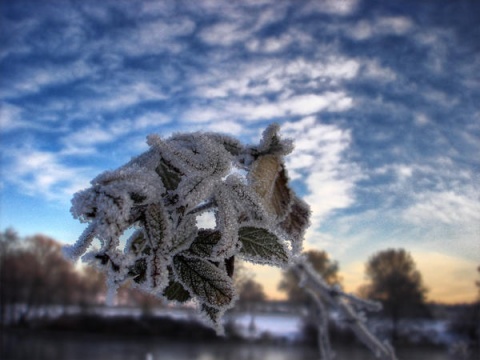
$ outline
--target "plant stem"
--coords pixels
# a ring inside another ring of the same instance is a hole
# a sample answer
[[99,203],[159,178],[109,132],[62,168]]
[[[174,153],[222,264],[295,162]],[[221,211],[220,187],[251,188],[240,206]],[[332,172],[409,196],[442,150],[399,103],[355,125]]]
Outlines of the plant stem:
[[314,269],[305,257],[300,256],[296,258],[292,268],[294,272],[300,280],[300,285],[304,287],[312,296],[317,304],[318,312],[322,317],[318,326],[319,330],[319,343],[321,358],[330,360],[332,357],[328,336],[324,335],[326,330],[327,316],[323,302],[327,303],[339,311],[346,319],[348,325],[356,335],[374,354],[378,359],[385,360],[397,360],[394,351],[388,343],[382,343],[367,327],[364,320],[354,309],[352,305],[373,308],[374,303],[368,302],[346,293],[335,287],[328,285]]

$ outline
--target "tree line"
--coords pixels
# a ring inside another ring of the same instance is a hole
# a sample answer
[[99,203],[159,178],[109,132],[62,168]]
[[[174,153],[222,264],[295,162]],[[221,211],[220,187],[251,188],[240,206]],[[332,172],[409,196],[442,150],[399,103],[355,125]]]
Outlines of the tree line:
[[[75,264],[66,258],[62,252],[62,245],[55,240],[44,235],[35,235],[30,237],[22,238],[12,229],[8,229],[0,233],[0,325],[12,324],[16,325],[28,323],[29,319],[47,315],[45,309],[50,308],[57,312],[64,312],[70,306],[79,308],[83,311],[87,311],[93,307],[105,305],[106,296],[106,279],[104,274],[91,266]],[[265,301],[267,297],[261,284],[255,281],[252,275],[242,262],[237,262],[234,280],[240,291],[240,304],[247,308],[249,304]],[[160,307],[164,304],[152,295],[138,290],[126,284],[118,289],[115,302],[120,305],[139,307],[147,312],[154,307]]]
[[[36,318],[46,315],[45,309],[50,308],[58,313],[66,310],[68,306],[75,306],[85,310],[91,307],[104,304],[106,291],[105,276],[92,267],[77,265],[66,259],[62,253],[62,245],[53,239],[43,235],[36,235],[24,238],[20,238],[14,230],[8,229],[0,233],[0,323],[5,324],[20,324],[28,322],[32,317]],[[151,306],[158,302],[153,296],[135,291],[125,286],[119,290],[117,298],[118,303],[147,307]]]
[[[38,316],[47,306],[58,305],[60,310],[70,305],[86,308],[104,304],[106,291],[104,275],[91,267],[76,265],[63,257],[61,244],[43,234],[21,239],[14,230],[8,229],[0,233],[0,314],[2,323],[13,322],[25,322],[32,316]],[[361,297],[381,302],[383,306],[383,316],[391,319],[394,335],[400,319],[426,317],[430,316],[426,301],[427,289],[410,253],[403,249],[387,249],[371,256],[366,263],[365,272],[367,283],[361,286],[358,291]],[[266,301],[267,297],[261,284],[255,281],[253,277],[240,262],[236,270],[235,281],[239,289],[240,305]],[[342,286],[338,263],[332,260],[325,251],[312,250],[305,252],[308,259],[318,273],[331,285]],[[122,286],[117,295],[117,303],[141,307],[146,309],[162,304],[152,296],[135,290],[128,286]],[[298,281],[292,271],[285,271],[277,288],[286,293],[288,301],[298,304],[308,304],[309,298],[299,287]],[[480,282],[476,282],[478,288],[480,300]]]

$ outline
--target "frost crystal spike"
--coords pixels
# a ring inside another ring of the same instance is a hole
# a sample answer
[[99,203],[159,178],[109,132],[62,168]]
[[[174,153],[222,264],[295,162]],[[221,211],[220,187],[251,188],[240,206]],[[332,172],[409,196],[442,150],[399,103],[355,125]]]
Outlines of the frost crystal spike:
[[[252,262],[284,267],[289,265],[293,256],[299,254],[304,231],[309,225],[310,208],[290,189],[284,158],[293,150],[292,141],[280,138],[278,125],[274,124],[266,129],[258,146],[245,146],[234,138],[213,133],[176,134],[166,140],[151,134],[147,141],[150,149],[115,171],[107,171],[92,180],[91,187],[75,194],[72,200],[72,213],[74,217],[89,224],[77,243],[65,249],[65,253],[74,260],[81,257],[107,273],[111,294],[122,283],[129,281],[137,287],[167,301],[183,302],[194,299],[207,322],[222,333],[221,317],[228,308],[232,307],[237,297],[232,279],[235,258],[239,257]],[[198,229],[196,218],[206,211],[215,212],[216,226],[211,229]],[[120,236],[130,228],[136,229],[124,248],[120,250]],[[100,239],[101,249],[90,249],[94,238]]]

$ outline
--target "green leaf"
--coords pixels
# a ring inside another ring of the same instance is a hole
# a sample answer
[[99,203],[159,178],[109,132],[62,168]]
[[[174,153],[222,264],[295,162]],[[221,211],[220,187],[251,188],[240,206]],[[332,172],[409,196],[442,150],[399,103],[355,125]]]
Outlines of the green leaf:
[[196,296],[203,302],[209,305],[217,308],[224,307],[230,304],[234,297],[234,291],[232,279],[222,270],[217,267],[213,264],[205,260],[196,258],[188,258],[180,255],[176,255],[173,260],[174,270],[181,283],[189,290],[191,294]]
[[243,245],[240,251],[241,254],[248,260],[264,264],[268,264],[278,266],[282,266],[287,264],[289,260],[289,256],[287,248],[277,236],[265,229],[251,226],[246,226],[239,229],[239,240]]
[[208,257],[212,256],[213,250],[218,243],[221,239],[221,234],[218,230],[205,229],[199,230],[197,236],[191,245],[189,251],[190,254],[204,258],[208,258]]
[[167,287],[165,289],[163,294],[168,300],[173,301],[177,301],[182,303],[187,301],[191,298],[189,293],[180,283],[175,281],[171,281]]
[[168,162],[165,159],[161,158],[159,164],[155,170],[157,174],[161,177],[163,184],[167,190],[175,190],[180,182],[182,178],[182,173]]

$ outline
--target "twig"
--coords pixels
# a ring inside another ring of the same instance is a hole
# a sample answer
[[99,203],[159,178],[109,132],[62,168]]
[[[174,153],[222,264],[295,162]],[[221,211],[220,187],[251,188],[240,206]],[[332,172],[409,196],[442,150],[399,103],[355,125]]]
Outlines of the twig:
[[213,200],[204,203],[196,207],[187,213],[190,215],[196,214],[199,213],[210,210],[211,209],[218,205]]
[[[300,279],[300,285],[307,289],[315,294],[318,301],[323,300],[341,312],[346,319],[349,326],[356,335],[375,355],[378,359],[385,360],[397,360],[393,350],[387,343],[383,343],[367,328],[363,319],[356,313],[351,304],[356,303],[361,306],[369,305],[371,307],[372,303],[364,301],[353,296],[345,294],[337,288],[333,288],[326,283],[312,267],[304,257],[297,257],[292,267],[293,271]],[[323,337],[319,345],[324,347],[320,353],[329,351],[323,343],[324,339]],[[342,298],[347,298],[348,302],[343,300]],[[328,356],[324,358],[330,359]],[[323,314],[324,318],[327,315]]]
[[76,261],[87,249],[90,245],[96,234],[96,230],[97,224],[94,220],[94,222],[90,223],[88,227],[84,231],[75,244],[71,245],[68,245],[63,248],[63,252],[66,257],[74,261]]
[[318,336],[318,344],[320,355],[320,360],[333,360],[335,356],[331,349],[329,336],[328,329],[328,314],[326,309],[324,305],[316,292],[312,291],[311,289],[307,289],[307,292],[314,301],[316,308],[315,320],[317,324]]

